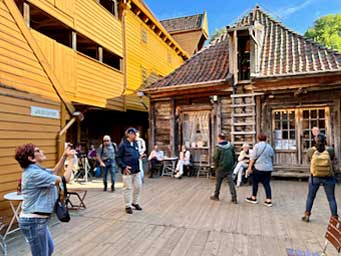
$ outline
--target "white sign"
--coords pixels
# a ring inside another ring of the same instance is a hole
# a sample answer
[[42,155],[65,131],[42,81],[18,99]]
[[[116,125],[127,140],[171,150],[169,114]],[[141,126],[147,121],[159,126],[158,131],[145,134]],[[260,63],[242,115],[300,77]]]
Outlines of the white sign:
[[60,119],[60,114],[59,110],[46,108],[39,107],[33,106],[31,106],[31,116],[45,117],[46,118]]

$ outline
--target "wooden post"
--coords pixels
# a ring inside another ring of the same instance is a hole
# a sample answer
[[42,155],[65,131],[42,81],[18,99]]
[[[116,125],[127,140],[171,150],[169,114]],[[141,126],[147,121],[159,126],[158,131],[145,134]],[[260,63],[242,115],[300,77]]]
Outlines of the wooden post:
[[102,47],[98,47],[98,56],[99,62],[103,63],[103,48]]
[[28,3],[24,2],[23,5],[23,15],[25,23],[27,27],[30,27],[30,7]]
[[261,129],[262,116],[261,109],[261,104],[262,104],[261,100],[261,96],[256,96],[256,121],[255,119],[256,123],[256,135],[255,137],[260,133]]
[[[66,138],[65,133],[61,136],[58,136],[57,147],[57,160],[61,157],[64,151],[64,147],[65,139]],[[67,111],[64,104],[61,104],[60,127],[64,127],[64,126],[66,122]]]
[[175,141],[175,135],[176,137],[175,130],[175,101],[173,98],[171,101],[171,110],[170,127],[170,141],[171,153],[172,155],[170,156],[174,156],[175,154],[175,146],[176,148]]
[[155,144],[155,115],[154,110],[155,112],[154,102],[150,101],[149,123],[150,125],[149,144],[149,148],[152,149]]
[[[341,118],[340,109],[341,111],[340,102],[340,98],[334,100],[334,105],[333,103],[335,110],[334,108],[335,113],[333,123],[334,121],[334,134],[335,142],[334,140],[335,146],[335,151],[337,159],[340,159],[341,157],[341,139],[340,141],[341,133]],[[337,170],[340,171],[340,161],[338,161],[338,166],[336,166]]]
[[79,144],[81,140],[81,123],[79,119],[77,119],[77,144]]
[[72,31],[71,37],[72,45],[72,49],[76,51],[77,49],[77,33],[74,31]]

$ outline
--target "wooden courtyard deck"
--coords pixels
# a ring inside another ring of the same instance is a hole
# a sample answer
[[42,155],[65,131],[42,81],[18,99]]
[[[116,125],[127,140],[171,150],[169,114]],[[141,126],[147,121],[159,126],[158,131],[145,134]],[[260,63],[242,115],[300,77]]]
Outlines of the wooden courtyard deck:
[[[306,182],[284,181],[272,181],[274,205],[271,209],[259,204],[254,206],[243,201],[250,192],[251,187],[247,186],[238,189],[239,205],[230,204],[230,197],[227,193],[227,183],[223,187],[220,202],[208,200],[214,188],[214,181],[206,178],[185,178],[177,180],[166,177],[155,179],[146,179],[141,200],[142,212],[136,212],[132,215],[128,215],[124,212],[122,191],[119,187],[116,193],[102,192],[100,182],[89,185],[86,201],[87,209],[72,213],[71,223],[51,225],[51,230],[55,243],[55,255],[111,255],[165,256],[198,255],[222,255],[277,256],[286,255],[286,248],[292,248],[320,252],[324,243],[324,236],[329,218],[329,207],[322,187],[317,196],[311,224],[303,223],[300,219],[304,210],[307,188]],[[9,255],[29,255],[28,247],[21,235],[9,244]],[[337,187],[336,191],[338,203],[340,205],[341,188]],[[328,249],[329,255],[337,255],[331,245]],[[264,201],[264,192],[261,186],[259,199]],[[77,185],[77,187],[87,187],[87,185]]]

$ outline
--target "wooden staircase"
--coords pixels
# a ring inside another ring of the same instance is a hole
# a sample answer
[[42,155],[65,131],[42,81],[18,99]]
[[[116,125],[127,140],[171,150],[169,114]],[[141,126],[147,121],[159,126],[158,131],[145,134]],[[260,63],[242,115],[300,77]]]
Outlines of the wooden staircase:
[[241,94],[235,93],[231,95],[232,102],[231,121],[231,141],[235,148],[237,153],[239,153],[243,144],[248,143],[252,149],[256,142],[256,107],[255,96],[262,94],[260,93],[245,93]]

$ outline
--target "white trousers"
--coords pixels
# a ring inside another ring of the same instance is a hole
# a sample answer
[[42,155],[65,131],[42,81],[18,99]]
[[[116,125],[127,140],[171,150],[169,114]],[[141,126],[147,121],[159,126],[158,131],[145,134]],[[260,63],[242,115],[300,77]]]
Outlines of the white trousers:
[[[139,173],[128,175],[122,175],[123,186],[123,190],[124,200],[126,208],[131,206],[132,202],[134,204],[138,204],[139,202],[139,197],[142,185],[140,171]],[[132,195],[133,197],[133,202],[131,199]]]
[[176,165],[176,170],[178,171],[174,177],[177,178],[181,177],[183,174],[183,172],[184,160],[178,160],[177,167]]
[[240,161],[236,166],[233,172],[234,175],[238,174],[237,179],[237,186],[240,186],[242,180],[242,176],[244,169],[248,167],[248,164],[247,164],[242,161]]

